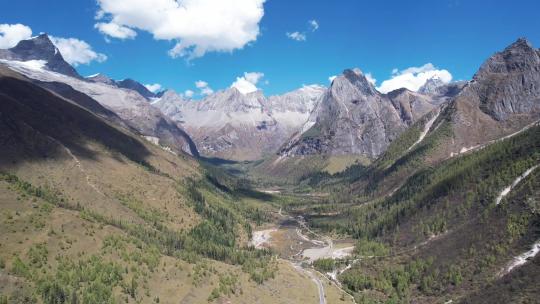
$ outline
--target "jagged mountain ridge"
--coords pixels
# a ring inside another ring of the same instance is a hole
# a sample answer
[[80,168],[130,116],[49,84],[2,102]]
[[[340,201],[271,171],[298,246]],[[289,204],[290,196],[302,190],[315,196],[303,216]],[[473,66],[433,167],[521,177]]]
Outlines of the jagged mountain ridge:
[[148,99],[157,97],[157,95],[149,90],[142,84],[134,80],[129,78],[117,81],[112,79],[105,75],[98,73],[99,74],[92,75],[85,78],[86,79],[93,82],[103,83],[121,88],[133,90],[137,92],[142,96]]
[[[150,105],[147,99],[137,92],[130,89],[123,89],[105,82],[97,82],[89,81],[80,77],[72,67],[62,58],[60,53],[45,33],[37,37],[21,42],[14,48],[0,52],[1,63],[16,71],[21,73],[50,90],[68,98],[84,98],[89,97],[117,115],[125,125],[135,130],[149,140],[169,148],[178,153],[183,152],[196,156],[198,152],[196,146],[186,132],[155,108]],[[68,97],[64,94],[65,90],[65,84],[84,95],[72,94]],[[13,51],[22,48],[27,53],[32,55],[15,57],[11,54],[21,53]]]
[[366,78],[359,69],[345,71],[333,81],[331,86],[326,92],[300,133],[295,135],[279,152],[282,157],[306,155],[335,155],[360,154],[373,159],[384,152],[389,143],[417,119],[436,107],[430,96],[401,89],[382,95]]
[[236,160],[253,160],[261,158],[276,151],[282,143],[300,128],[311,112],[325,88],[320,86],[313,85],[304,87],[284,95],[265,97],[261,91],[244,94],[233,87],[210,95],[199,101],[186,99],[172,91],[166,91],[159,100],[152,103],[164,113],[182,125],[194,139],[203,155],[211,157],[229,158]]

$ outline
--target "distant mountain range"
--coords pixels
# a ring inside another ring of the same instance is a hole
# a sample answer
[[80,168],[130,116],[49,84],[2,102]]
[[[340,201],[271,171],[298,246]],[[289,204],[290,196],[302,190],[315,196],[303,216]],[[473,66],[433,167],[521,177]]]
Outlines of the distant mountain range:
[[238,160],[253,160],[260,159],[265,156],[271,156],[294,132],[298,131],[307,119],[325,88],[313,85],[304,87],[292,92],[283,95],[266,98],[260,91],[244,94],[233,87],[210,95],[199,101],[187,100],[172,91],[165,92],[161,98],[152,103],[156,107],[180,124],[193,138],[202,154],[206,156]]
[[29,39],[8,50],[0,50],[2,62],[59,94],[66,94],[64,84],[96,101],[110,111],[127,126],[137,130],[148,139],[177,150],[191,154],[235,160],[284,159],[288,157],[358,155],[372,160],[384,153],[390,144],[412,125],[429,112],[437,112],[451,120],[455,136],[451,146],[445,148],[444,154],[456,153],[512,132],[538,117],[537,85],[538,52],[524,38],[487,60],[472,80],[446,84],[437,78],[430,79],[416,92],[400,89],[384,94],[377,91],[359,69],[348,69],[334,79],[328,88],[316,85],[306,86],[286,94],[267,97],[260,91],[244,94],[234,88],[216,92],[199,101],[188,99],[170,89],[155,95],[137,81],[130,79],[116,81],[101,73],[83,78],[68,64],[46,34]]

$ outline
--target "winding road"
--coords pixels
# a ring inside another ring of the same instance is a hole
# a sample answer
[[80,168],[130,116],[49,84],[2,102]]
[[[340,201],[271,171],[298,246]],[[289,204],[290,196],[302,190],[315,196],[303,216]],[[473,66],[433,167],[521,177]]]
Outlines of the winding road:
[[[282,234],[287,233],[286,242],[286,246],[280,245],[288,249],[286,252],[281,252],[282,259],[290,263],[294,269],[310,278],[317,287],[319,298],[319,304],[327,304],[324,278],[340,291],[350,296],[353,303],[355,303],[354,297],[343,290],[337,281],[332,279],[310,267],[305,267],[306,257],[309,263],[322,258],[327,258],[342,257],[347,255],[351,252],[353,247],[335,248],[334,241],[330,238],[319,234],[308,227],[302,216],[294,217],[284,214],[280,208],[278,213],[279,217],[290,224],[284,226],[281,223],[279,228],[274,228],[257,231],[254,231],[251,244],[257,248],[262,248],[266,246],[276,246],[277,238],[272,244],[272,233]],[[290,227],[291,221],[295,223],[296,227]],[[302,244],[299,249],[298,244]],[[312,240],[310,237],[316,237]]]
[[324,287],[323,283],[320,279],[319,276],[314,273],[310,270],[303,268],[299,263],[295,263],[291,262],[291,263],[296,270],[303,273],[307,274],[316,285],[318,290],[319,298],[319,304],[327,304],[326,299]]

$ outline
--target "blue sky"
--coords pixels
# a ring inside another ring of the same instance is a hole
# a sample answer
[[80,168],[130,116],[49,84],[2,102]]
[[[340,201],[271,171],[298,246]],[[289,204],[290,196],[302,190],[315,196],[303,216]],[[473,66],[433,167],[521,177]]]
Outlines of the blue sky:
[[[226,88],[245,72],[264,72],[264,77],[256,84],[268,95],[281,93],[312,83],[328,85],[328,77],[340,73],[344,68],[357,67],[377,78],[377,85],[391,77],[393,69],[403,70],[431,63],[437,68],[448,70],[455,79],[469,79],[487,57],[521,37],[527,37],[536,47],[540,46],[540,1],[526,0],[506,1],[468,0],[371,1],[349,0],[319,1],[315,0],[268,0],[263,4],[264,16],[256,24],[259,28],[259,35],[241,48],[223,52],[208,50],[202,56],[189,60],[185,57],[172,58],[168,53],[178,40],[156,40],[149,31],[132,28],[138,34],[132,39],[119,39],[108,37],[95,28],[97,11],[102,7],[94,0],[58,0],[52,1],[27,0],[23,1],[4,1],[0,15],[0,24],[23,24],[31,28],[34,34],[46,32],[57,37],[73,37],[87,42],[94,51],[108,56],[106,61],[80,65],[76,67],[83,76],[100,72],[117,79],[131,77],[146,84],[154,83],[183,92],[188,89],[196,91],[195,82],[203,79],[214,90]],[[295,41],[285,34],[297,32],[306,36],[305,41]],[[309,20],[316,20],[319,26],[315,31]]]

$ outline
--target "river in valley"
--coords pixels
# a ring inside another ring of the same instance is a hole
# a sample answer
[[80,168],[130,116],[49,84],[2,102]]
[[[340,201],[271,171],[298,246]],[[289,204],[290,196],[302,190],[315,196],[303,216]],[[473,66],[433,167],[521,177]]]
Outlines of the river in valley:
[[[325,290],[323,280],[330,280],[335,286],[341,290],[341,286],[337,280],[337,273],[344,270],[337,270],[331,273],[322,274],[314,269],[310,266],[316,259],[330,258],[337,259],[345,258],[351,255],[354,248],[352,240],[333,240],[332,238],[318,234],[312,230],[307,226],[303,217],[299,216],[295,217],[284,215],[280,211],[279,215],[280,219],[277,224],[262,230],[254,231],[252,235],[251,245],[257,248],[269,248],[278,254],[280,258],[289,261],[296,270],[307,275],[317,286],[319,297],[319,304],[326,304]],[[348,264],[345,268],[350,267]]]

